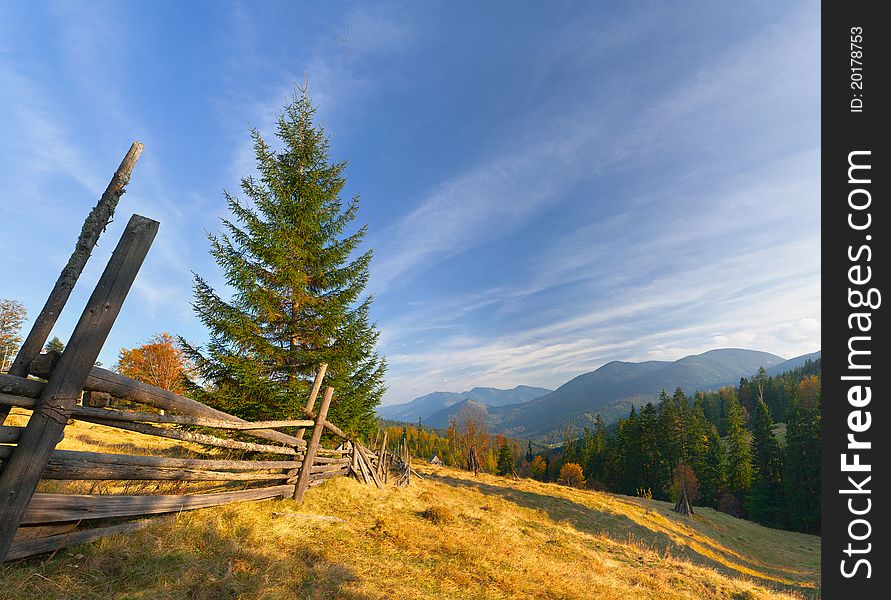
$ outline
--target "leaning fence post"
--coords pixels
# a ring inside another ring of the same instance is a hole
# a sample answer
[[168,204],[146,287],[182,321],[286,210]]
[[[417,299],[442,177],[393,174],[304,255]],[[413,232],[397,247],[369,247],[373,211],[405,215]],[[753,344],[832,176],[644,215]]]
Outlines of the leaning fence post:
[[[85,220],[73,252],[53,288],[43,308],[35,320],[30,331],[9,370],[9,374],[27,378],[30,363],[40,352],[67,301],[74,286],[85,266],[100,235],[106,228],[129,181],[134,167],[144,148],[143,144],[134,141],[98,202]],[[0,426],[9,413],[9,407],[0,406]]]
[[[305,412],[310,413],[313,411],[314,405],[322,384],[328,365],[327,363],[321,363],[320,365],[312,387],[310,395],[305,408]],[[297,430],[295,437],[301,440],[305,434],[306,428],[301,428]]]
[[299,501],[301,500],[308,486],[312,467],[325,426],[328,411],[334,391],[332,387],[327,387],[315,421],[311,438],[307,446],[297,483],[295,486],[293,499]]
[[158,230],[159,222],[137,215],[133,215],[94,290],[59,362],[46,384],[29,421],[0,476],[0,563],[6,555],[51,454],[63,436],[65,426],[73,408],[81,393],[91,370]]

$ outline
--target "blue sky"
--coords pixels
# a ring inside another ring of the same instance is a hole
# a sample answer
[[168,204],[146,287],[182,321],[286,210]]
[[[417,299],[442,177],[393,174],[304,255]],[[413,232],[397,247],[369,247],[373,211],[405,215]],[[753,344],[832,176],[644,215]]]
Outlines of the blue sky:
[[611,360],[671,359],[717,347],[747,347],[790,357],[820,348],[819,165],[819,2],[386,3],[367,4],[274,2],[0,3],[0,193],[5,225],[0,247],[7,270],[0,296],[20,299],[35,317],[72,248],[81,224],[133,139],[146,144],[134,178],[54,333],[66,340],[129,215],[136,212],[162,221],[158,237],[99,359],[111,366],[118,351],[166,330],[201,344],[207,336],[190,309],[192,270],[222,287],[220,271],[209,257],[205,231],[217,231],[226,210],[223,193],[253,171],[249,127],[269,133],[275,115],[305,75],[336,158],[349,160],[347,194],[359,193],[374,255],[370,288],[389,368],[387,405],[433,391],[524,384],[552,387]]

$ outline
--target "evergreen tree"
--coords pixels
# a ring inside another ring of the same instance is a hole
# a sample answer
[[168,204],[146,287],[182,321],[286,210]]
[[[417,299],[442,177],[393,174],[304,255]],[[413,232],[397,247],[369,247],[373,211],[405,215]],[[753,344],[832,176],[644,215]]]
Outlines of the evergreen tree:
[[711,425],[707,432],[707,440],[701,470],[697,472],[699,476],[701,503],[707,506],[717,507],[718,499],[727,486],[726,465],[726,458],[724,448],[715,427]]
[[602,481],[605,477],[605,467],[607,451],[607,446],[609,442],[608,435],[604,421],[600,414],[597,414],[595,420],[595,428],[593,434],[592,451],[586,462],[590,479],[594,481]]
[[196,275],[194,308],[211,335],[205,349],[184,346],[206,386],[191,383],[190,392],[204,401],[250,420],[300,416],[319,363],[329,363],[325,383],[336,390],[328,418],[347,431],[368,433],[374,428],[374,411],[384,392],[385,361],[375,352],[378,333],[369,316],[371,297],[363,296],[372,251],[357,254],[366,227],[350,230],[359,210],[358,197],[342,202],[346,162],[330,163],[328,137],[313,121],[315,110],[303,88],[278,119],[276,135],[283,147],[273,150],[255,129],[252,134],[259,177],[244,178],[240,186],[247,201],[225,194],[232,218],[223,220],[224,233],[209,236],[213,255],[234,293],[227,302],[204,279]]
[[496,465],[496,472],[498,475],[507,476],[513,474],[515,465],[513,452],[510,447],[509,441],[505,438],[500,445],[498,451]]
[[44,351],[46,352],[55,351],[61,353],[64,351],[65,345],[57,336],[55,336],[45,344]]
[[821,419],[819,398],[814,406],[807,406],[797,399],[793,399],[788,412],[784,468],[784,482],[789,522],[792,528],[803,532],[819,533],[821,517],[820,477]]
[[753,475],[751,452],[751,448],[746,430],[744,426],[744,416],[742,408],[738,402],[732,387],[727,398],[727,443],[728,481],[729,489],[741,503],[751,487]]
[[665,466],[665,461],[660,452],[660,445],[658,421],[658,414],[654,405],[648,402],[640,411],[639,420],[640,427],[639,433],[642,476],[641,487],[651,490],[654,496],[661,499],[666,498],[670,481],[670,472]]
[[748,509],[752,519],[762,524],[774,527],[785,527],[787,522],[785,502],[782,481],[782,459],[778,443],[772,430],[773,424],[767,405],[763,400],[757,400],[752,419],[752,452],[754,472],[752,491],[748,499]]
[[701,474],[704,468],[707,452],[709,448],[709,432],[712,427],[706,418],[701,403],[697,402],[688,412],[686,427],[684,433],[684,455],[688,463],[697,474]]

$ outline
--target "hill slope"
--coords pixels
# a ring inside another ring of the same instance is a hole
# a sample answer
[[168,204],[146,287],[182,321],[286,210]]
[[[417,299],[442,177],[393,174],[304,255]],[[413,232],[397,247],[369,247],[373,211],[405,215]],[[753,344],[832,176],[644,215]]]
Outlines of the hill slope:
[[488,387],[475,387],[465,392],[435,392],[416,398],[408,403],[379,407],[378,412],[383,418],[392,420],[414,422],[420,418],[426,422],[431,415],[467,400],[472,400],[488,406],[500,406],[510,404],[526,402],[550,393],[551,389],[519,385],[512,389],[506,390]]
[[[422,467],[425,478],[402,490],[389,486],[383,491],[340,477],[310,491],[301,505],[289,500],[271,500],[182,513],[141,531],[58,552],[55,556],[0,566],[0,599],[108,598],[342,598],[362,600],[393,598],[660,598],[793,598],[789,591],[810,596],[819,594],[819,537],[773,530],[699,507],[693,519],[674,514],[666,503],[580,490],[536,482]],[[336,517],[325,521],[311,516]]]
[[815,360],[821,357],[821,351],[817,351],[815,352],[799,356],[798,356],[766,369],[766,373],[772,377],[797,368],[803,366],[807,360]]

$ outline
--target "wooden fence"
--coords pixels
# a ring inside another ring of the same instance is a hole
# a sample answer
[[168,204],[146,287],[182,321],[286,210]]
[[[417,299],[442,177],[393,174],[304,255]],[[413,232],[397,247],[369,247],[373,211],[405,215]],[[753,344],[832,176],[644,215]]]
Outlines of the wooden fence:
[[[85,223],[75,250],[8,373],[0,375],[0,561],[32,556],[112,534],[132,531],[152,522],[141,517],[274,497],[301,500],[306,490],[332,477],[349,475],[380,488],[385,460],[326,420],[334,389],[326,386],[317,411],[315,408],[328,365],[320,365],[301,418],[251,423],[194,400],[93,366],[159,228],[158,222],[133,214],[63,352],[39,354],[103,228],[107,225],[142,148],[135,142],[102,198]],[[56,449],[71,419],[174,440],[218,452],[241,453],[240,459],[200,456],[184,458],[78,451]],[[150,495],[37,493],[40,480],[135,482],[174,482],[205,487],[192,493]],[[2,425],[12,406],[32,411],[25,427]],[[101,395],[127,401],[114,408],[90,406],[81,399]],[[341,439],[339,447],[327,450],[319,444],[325,431]],[[298,428],[293,436],[281,428]]]

